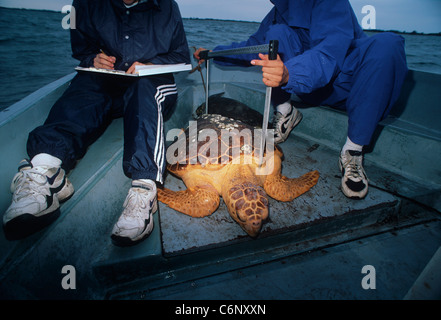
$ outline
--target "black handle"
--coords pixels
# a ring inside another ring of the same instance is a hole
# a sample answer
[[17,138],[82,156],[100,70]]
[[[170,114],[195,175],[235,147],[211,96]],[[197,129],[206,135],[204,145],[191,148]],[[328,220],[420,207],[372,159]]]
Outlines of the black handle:
[[208,58],[208,56],[209,50],[206,50],[199,52],[199,59],[202,60],[207,60]]
[[276,60],[278,52],[278,44],[279,44],[278,40],[271,40],[269,44],[259,45],[246,47],[242,47],[224,50],[216,51],[213,52],[208,50],[204,50],[199,52],[199,60],[207,60],[211,58],[221,56],[225,56],[239,54],[262,53],[268,50],[270,60]]
[[279,43],[278,40],[271,40],[269,44],[269,50],[268,57],[269,55],[269,60],[276,60],[277,58],[278,51],[278,47]]

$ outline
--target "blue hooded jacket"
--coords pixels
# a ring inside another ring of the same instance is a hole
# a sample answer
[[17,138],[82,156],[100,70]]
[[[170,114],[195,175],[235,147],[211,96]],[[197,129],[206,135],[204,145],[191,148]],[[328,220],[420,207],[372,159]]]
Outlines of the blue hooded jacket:
[[[344,62],[353,45],[354,40],[367,37],[360,26],[348,0],[270,0],[275,5],[262,21],[258,30],[246,41],[225,46],[217,46],[213,51],[231,48],[249,46],[266,43],[265,36],[271,26],[277,24],[286,25],[296,30],[303,46],[301,54],[291,57],[281,57],[290,74],[289,81],[284,88],[287,92],[296,93],[310,93],[329,84],[333,77],[340,72]],[[218,59],[218,63],[225,65],[238,64],[250,65],[249,61],[258,57],[254,55],[230,56],[234,60],[226,60]]]
[[150,62],[154,64],[190,63],[190,56],[181,16],[177,3],[172,0],[150,0],[130,8],[126,7],[122,0],[74,0],[73,5],[76,12],[76,29],[71,29],[71,44],[74,58],[80,60],[80,66],[89,67],[93,65],[93,59],[102,50],[107,54],[116,57],[115,69],[126,71],[135,61],[143,63]]

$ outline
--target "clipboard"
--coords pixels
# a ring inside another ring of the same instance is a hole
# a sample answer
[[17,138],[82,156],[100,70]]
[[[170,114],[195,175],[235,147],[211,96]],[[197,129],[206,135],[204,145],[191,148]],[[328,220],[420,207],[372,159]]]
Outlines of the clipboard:
[[128,74],[124,71],[120,70],[111,70],[92,67],[87,68],[83,67],[76,67],[75,70],[80,71],[93,72],[107,74],[125,76],[135,77],[139,77],[159,74],[180,72],[193,70],[191,64],[180,63],[181,64],[152,65],[139,65],[135,66],[136,73],[132,74]]

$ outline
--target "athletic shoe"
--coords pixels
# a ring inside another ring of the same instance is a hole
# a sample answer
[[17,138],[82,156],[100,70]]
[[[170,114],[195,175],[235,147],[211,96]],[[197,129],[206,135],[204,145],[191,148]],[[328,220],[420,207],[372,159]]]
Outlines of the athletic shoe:
[[362,165],[363,159],[362,152],[352,150],[348,150],[342,155],[340,155],[339,162],[339,167],[342,173],[341,188],[343,192],[347,197],[357,199],[361,199],[365,197],[368,191],[368,179]]
[[153,215],[157,210],[157,194],[155,182],[147,183],[134,180],[123,205],[124,209],[116,224],[114,226],[111,237],[115,245],[122,246],[128,246],[136,244],[149,236],[153,229]]
[[3,225],[6,237],[9,239],[19,239],[27,236],[43,228],[56,219],[59,215],[60,202],[64,201],[71,197],[74,192],[74,188],[65,175],[64,170],[59,167],[33,166],[31,162],[25,159],[20,162],[19,171],[14,177],[11,184],[12,202],[6,211],[3,217]]
[[290,112],[286,116],[279,112],[276,112],[273,120],[274,138],[274,143],[278,144],[284,142],[288,138],[290,133],[298,124],[302,119],[302,114],[294,107],[292,107]]

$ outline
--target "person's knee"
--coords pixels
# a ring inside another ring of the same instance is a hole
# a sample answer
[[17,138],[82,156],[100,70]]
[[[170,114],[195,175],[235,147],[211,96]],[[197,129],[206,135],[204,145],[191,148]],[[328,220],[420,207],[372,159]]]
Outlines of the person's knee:
[[404,44],[404,40],[401,36],[388,32],[378,34],[372,37],[371,52],[372,56],[383,62],[388,64],[396,62],[401,62],[405,61]]
[[[124,94],[124,100],[126,105],[131,105],[131,108],[136,108],[133,105],[139,106],[138,105],[146,105],[143,108],[150,107],[154,107],[150,102],[154,101],[156,92],[156,87],[148,77],[140,77],[135,79],[130,85],[127,90]],[[145,104],[146,101],[149,101],[148,105]]]
[[132,88],[136,88],[136,89],[148,92],[153,92],[155,91],[155,87],[149,77],[138,77],[140,78],[136,78],[136,79],[131,85]]

